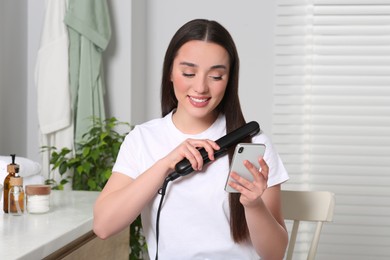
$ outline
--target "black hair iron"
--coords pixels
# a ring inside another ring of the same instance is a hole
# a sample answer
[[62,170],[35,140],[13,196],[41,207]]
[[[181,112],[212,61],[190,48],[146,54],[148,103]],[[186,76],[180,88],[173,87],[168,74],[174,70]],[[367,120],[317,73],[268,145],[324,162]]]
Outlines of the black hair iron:
[[[223,155],[224,155],[231,146],[235,145],[245,138],[255,136],[260,130],[259,123],[252,121],[224,136],[217,140],[216,139],[216,143],[220,146],[220,149],[214,152],[215,160]],[[172,173],[167,177],[171,182],[179,177],[187,175],[194,171],[188,159],[184,159],[175,165],[175,172]],[[202,156],[204,164],[206,164],[210,162],[207,151],[203,148],[199,150]]]

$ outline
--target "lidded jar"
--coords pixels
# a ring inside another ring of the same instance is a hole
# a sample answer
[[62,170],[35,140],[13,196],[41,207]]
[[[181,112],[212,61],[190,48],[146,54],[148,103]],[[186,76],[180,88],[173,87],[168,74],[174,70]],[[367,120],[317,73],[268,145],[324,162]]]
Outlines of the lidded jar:
[[34,184],[36,185],[26,185],[25,189],[26,195],[26,204],[27,212],[33,214],[39,214],[48,212],[50,209],[50,197],[51,187],[48,185]]

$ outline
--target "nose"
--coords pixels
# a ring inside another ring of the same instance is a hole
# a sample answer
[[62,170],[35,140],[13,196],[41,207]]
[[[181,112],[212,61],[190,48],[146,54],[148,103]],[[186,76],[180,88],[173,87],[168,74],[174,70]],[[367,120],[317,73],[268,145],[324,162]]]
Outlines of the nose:
[[195,82],[194,81],[193,89],[198,93],[206,93],[208,91],[208,87],[207,76],[203,75],[198,75],[198,76]]

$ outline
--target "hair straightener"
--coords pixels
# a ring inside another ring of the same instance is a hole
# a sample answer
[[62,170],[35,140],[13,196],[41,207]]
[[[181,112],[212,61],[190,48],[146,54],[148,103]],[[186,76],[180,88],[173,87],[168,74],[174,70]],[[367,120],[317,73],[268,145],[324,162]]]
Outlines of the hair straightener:
[[[235,145],[245,138],[255,136],[260,130],[259,123],[252,121],[243,126],[231,132],[217,140],[216,139],[216,143],[220,146],[220,149],[215,151],[214,154],[215,160],[223,155],[224,155],[231,146]],[[188,159],[186,158],[179,162],[175,166],[175,172],[172,173],[167,177],[171,182],[179,177],[187,175],[194,171]],[[199,150],[202,156],[204,164],[206,164],[210,162],[207,151],[203,148]]]

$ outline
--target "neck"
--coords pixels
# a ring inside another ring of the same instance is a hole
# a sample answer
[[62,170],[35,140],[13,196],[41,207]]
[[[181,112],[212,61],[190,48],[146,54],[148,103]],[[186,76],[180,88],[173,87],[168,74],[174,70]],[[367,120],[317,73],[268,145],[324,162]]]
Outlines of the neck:
[[187,115],[182,115],[176,111],[173,115],[172,118],[174,124],[182,133],[189,134],[197,134],[201,133],[206,130],[214,123],[218,116],[218,114],[214,113],[206,118],[202,117],[204,118],[191,117]]

